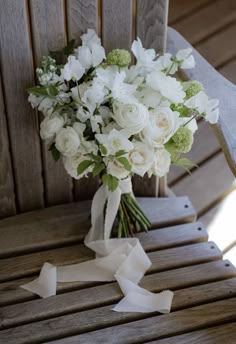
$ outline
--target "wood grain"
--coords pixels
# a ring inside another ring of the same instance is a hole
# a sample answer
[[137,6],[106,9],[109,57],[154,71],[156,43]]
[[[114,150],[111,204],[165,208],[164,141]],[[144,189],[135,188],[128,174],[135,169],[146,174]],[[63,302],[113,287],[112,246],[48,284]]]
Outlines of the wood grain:
[[196,1],[182,0],[170,0],[169,3],[170,3],[169,8],[169,23],[171,24],[193,13],[198,10],[198,9],[211,2],[211,0],[200,0]]
[[[9,326],[18,326],[13,329],[4,330],[0,332],[0,337],[3,341],[7,339],[9,344],[22,337],[22,334],[25,334],[19,344],[24,343],[27,337],[27,342],[41,340],[48,340],[63,336],[68,336],[74,333],[78,333],[98,329],[102,327],[114,326],[118,324],[146,318],[151,315],[136,313],[119,313],[111,311],[111,305],[90,310],[83,310],[83,318],[80,313],[75,313],[75,306],[73,309],[73,314],[58,316],[55,318],[42,321],[40,316],[30,318],[31,308],[20,311],[19,307],[9,307],[2,311],[3,324],[3,329]],[[236,279],[229,280],[203,285],[187,289],[176,291],[172,306],[172,312],[181,309],[190,307],[201,304],[235,296],[236,294]],[[34,319],[34,324],[19,326],[21,323],[31,322]],[[28,320],[21,316],[26,314],[27,311]],[[54,313],[50,312],[51,317],[56,315],[54,308]],[[68,325],[64,327],[65,322]]]
[[[85,201],[81,202],[52,207],[6,219],[0,221],[0,257],[3,257],[36,251],[42,249],[81,242],[88,231],[90,227],[90,221],[91,201]],[[150,219],[154,228],[168,226],[180,223],[185,223],[194,221],[196,214],[189,200],[184,196],[179,198],[144,198],[138,199],[142,208]],[[20,237],[17,233],[21,233]]]
[[31,86],[34,82],[34,68],[32,58],[31,46],[26,3],[24,0],[13,0],[5,1],[1,0],[0,23],[0,42],[1,48],[0,55],[2,71],[2,80],[4,85],[5,95],[5,101],[11,146],[14,176],[16,189],[16,195],[20,212],[40,208],[44,206],[43,195],[43,191],[41,158],[39,138],[37,133],[38,123],[36,113],[31,109],[27,99],[26,88]]
[[10,145],[7,127],[5,106],[4,105],[3,93],[1,75],[0,73],[0,157],[1,161],[0,176],[0,218],[6,217],[12,215],[16,214],[16,209],[14,189],[14,182],[13,177],[11,160],[10,151]]
[[[52,51],[56,51],[62,49],[66,44],[66,34],[64,24],[64,18],[63,1],[61,0],[55,2],[49,2],[46,0],[30,0],[30,9],[32,28],[32,34],[35,64],[39,67],[42,57],[48,55]],[[44,180],[46,204],[48,206],[64,203],[72,201],[72,180],[66,172],[63,165],[62,161],[55,162],[51,154],[48,150],[48,148],[42,141],[43,151],[43,158]]]
[[234,59],[228,63],[221,68],[219,70],[220,73],[226,78],[233,83],[236,84],[236,72],[235,74],[236,66],[236,60]]
[[150,318],[108,328],[80,335],[52,341],[52,343],[57,344],[91,343],[96,340],[96,343],[110,343],[114,344],[116,343],[129,344],[137,342],[142,342],[159,338],[163,336],[176,334],[180,332],[184,332],[196,330],[202,327],[216,325],[223,322],[235,321],[236,319],[235,309],[236,305],[236,298],[232,298],[232,299],[220,301],[183,310],[165,315],[150,317]]

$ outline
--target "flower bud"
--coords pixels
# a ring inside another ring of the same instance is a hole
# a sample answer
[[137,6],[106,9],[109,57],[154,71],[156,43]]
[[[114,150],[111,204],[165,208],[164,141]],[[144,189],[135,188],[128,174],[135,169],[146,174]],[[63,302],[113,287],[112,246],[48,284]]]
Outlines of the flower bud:
[[192,146],[193,142],[193,134],[191,130],[189,128],[185,127],[180,127],[173,136],[172,139],[171,138],[175,150],[179,152],[185,153],[189,152]]
[[108,54],[107,59],[107,63],[110,65],[116,65],[120,67],[125,67],[129,65],[131,61],[131,57],[130,53],[126,50],[122,49],[114,49]]
[[186,93],[186,98],[188,99],[194,96],[200,92],[201,91],[203,91],[203,86],[200,82],[196,81],[189,81],[184,83],[184,89]]

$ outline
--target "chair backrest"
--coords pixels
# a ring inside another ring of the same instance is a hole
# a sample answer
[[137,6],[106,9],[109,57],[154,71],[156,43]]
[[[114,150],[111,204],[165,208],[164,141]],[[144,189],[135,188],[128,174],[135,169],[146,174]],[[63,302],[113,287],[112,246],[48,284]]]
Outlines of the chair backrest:
[[[80,34],[84,32],[89,28],[94,28],[102,38],[103,45],[107,51],[116,47],[129,49],[132,41],[136,36],[140,37],[145,47],[154,48],[158,51],[165,50],[168,0],[49,0],[0,0],[0,101],[0,217],[11,216],[18,212],[23,212],[57,204],[80,200],[91,197],[97,185],[97,181],[88,179],[75,182],[66,173],[61,163],[55,164],[47,150],[40,140],[38,132],[39,116],[29,105],[25,89],[33,85],[35,81],[35,68],[39,63],[42,56],[48,54],[49,50],[57,50],[66,45],[67,40],[75,38],[79,44]],[[135,179],[134,186],[136,194],[155,196],[159,194],[157,179],[146,180]]]

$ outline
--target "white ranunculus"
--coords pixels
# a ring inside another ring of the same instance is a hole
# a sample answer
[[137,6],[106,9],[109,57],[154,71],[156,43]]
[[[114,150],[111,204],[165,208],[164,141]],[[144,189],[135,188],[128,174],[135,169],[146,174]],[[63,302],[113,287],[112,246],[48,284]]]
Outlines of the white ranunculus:
[[159,72],[157,71],[152,73],[147,76],[147,85],[153,89],[161,93],[162,96],[168,99],[172,102],[176,104],[183,102],[185,95],[185,91],[184,93],[183,88],[180,82],[175,79],[175,78],[170,76],[166,76],[163,72]]
[[160,177],[162,177],[166,175],[169,171],[170,166],[171,162],[171,157],[168,151],[164,149],[158,149],[156,152],[155,157],[153,161],[153,163],[149,171],[148,172],[149,176],[154,175]]
[[67,128],[62,128],[57,134],[56,136],[55,145],[58,151],[62,153],[63,155],[67,156],[71,156],[75,155],[78,151],[80,144],[80,139],[78,134],[76,130],[71,127],[65,127]]
[[154,110],[150,111],[149,122],[147,126],[143,129],[140,135],[141,139],[152,147],[156,147],[158,148],[163,146],[173,135],[180,125],[181,121],[179,117],[179,113],[173,111],[167,107],[159,107]]
[[75,154],[77,155],[69,156],[64,156],[63,158],[63,162],[65,169],[70,176],[76,179],[79,179],[85,176],[90,172],[92,172],[93,167],[92,165],[87,168],[82,174],[78,175],[77,172],[77,168],[79,164],[85,160],[88,160],[88,157],[85,157],[79,153]]
[[81,78],[85,72],[85,70],[78,59],[77,60],[75,56],[70,55],[68,58],[68,61],[64,67],[62,73],[65,80],[69,81],[72,79],[77,81],[81,79]]
[[115,130],[117,129],[113,129],[107,134],[96,134],[95,136],[99,143],[105,146],[107,150],[107,154],[110,155],[114,155],[117,151],[124,150],[127,152],[131,150],[133,148],[133,144],[132,142],[128,140],[127,136],[121,131]]
[[134,148],[133,149],[129,151],[128,156],[129,161],[132,166],[132,172],[137,174],[143,177],[145,173],[149,170],[153,162],[154,158],[154,151],[148,146],[142,142],[137,141],[132,144],[134,144]]
[[56,113],[52,115],[45,117],[41,123],[40,124],[40,135],[42,139],[47,140],[52,139],[63,126],[65,123],[65,121],[63,117]]
[[185,101],[185,106],[191,109],[195,109],[196,110],[200,113],[204,115],[205,115],[206,120],[210,122],[211,124],[215,124],[218,121],[219,117],[219,110],[218,106],[219,104],[219,100],[217,99],[209,99],[205,92],[203,91],[202,91]]
[[114,119],[123,130],[126,135],[129,136],[139,133],[146,125],[148,121],[149,115],[147,108],[142,104],[137,103],[125,104],[117,102],[115,102],[113,106],[113,110],[114,114],[113,117]]
[[194,58],[192,54],[192,50],[191,48],[187,48],[185,49],[179,50],[176,55],[176,60],[180,62],[180,67],[184,69],[190,69],[195,67],[195,62]]
[[107,173],[119,179],[124,179],[128,177],[130,173],[130,172],[123,167],[117,160],[113,160],[115,161],[109,161],[107,165]]

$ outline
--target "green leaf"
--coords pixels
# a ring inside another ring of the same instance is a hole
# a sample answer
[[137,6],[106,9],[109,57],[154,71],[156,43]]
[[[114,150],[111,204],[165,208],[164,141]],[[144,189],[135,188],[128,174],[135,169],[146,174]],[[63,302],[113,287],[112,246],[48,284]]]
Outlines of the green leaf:
[[96,176],[105,169],[105,164],[103,163],[98,162],[96,165],[95,163],[95,165],[92,172],[94,177]]
[[75,45],[75,40],[73,39],[69,41],[66,47],[64,47],[62,51],[64,54],[64,55],[68,56],[73,52]]
[[122,164],[124,168],[130,172],[132,168],[132,167],[127,158],[123,157],[118,157],[117,160]]
[[83,161],[78,165],[77,170],[77,174],[79,175],[83,173],[87,168],[93,164],[94,164],[94,162],[90,160],[85,160]]
[[46,96],[48,96],[47,89],[46,91],[45,87],[37,86],[29,88],[26,91],[30,94],[32,94],[39,97]]
[[115,153],[115,157],[119,157],[127,153],[125,150],[120,150]]
[[102,161],[102,157],[100,155],[96,155],[93,153],[87,153],[89,154],[84,154],[87,156],[98,162],[101,162]]
[[119,182],[117,178],[113,176],[108,174],[104,174],[102,177],[102,179],[103,183],[107,186],[109,190],[113,192],[118,186]]
[[49,97],[53,97],[57,96],[59,92],[58,91],[57,87],[54,85],[50,85],[46,87],[46,91]]
[[61,153],[58,151],[55,145],[55,143],[54,143],[50,146],[49,151],[51,151],[53,157],[55,161],[58,161],[60,158]]
[[178,160],[174,161],[174,165],[178,166],[178,167],[182,168],[188,172],[190,175],[191,173],[190,168],[193,167],[198,167],[198,165],[197,165],[187,158],[179,158]]
[[100,144],[99,146],[100,150],[103,155],[107,155],[107,149],[104,145]]

